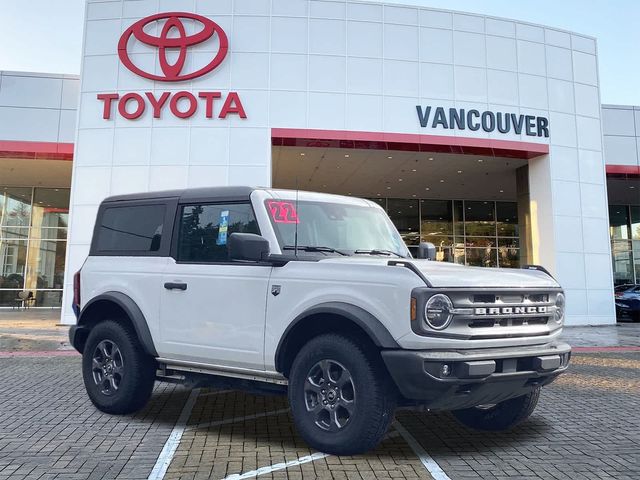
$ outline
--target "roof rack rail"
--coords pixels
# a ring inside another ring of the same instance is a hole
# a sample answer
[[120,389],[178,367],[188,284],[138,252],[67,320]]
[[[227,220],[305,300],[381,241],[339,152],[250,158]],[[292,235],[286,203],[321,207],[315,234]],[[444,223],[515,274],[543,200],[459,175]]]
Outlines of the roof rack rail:
[[523,269],[540,271],[546,274],[550,277],[555,280],[553,276],[547,269],[540,265],[536,265],[530,264],[532,265],[523,265],[521,268]]
[[423,280],[426,285],[430,288],[434,287],[429,281],[417,267],[412,262],[400,260],[388,260],[388,266],[401,266],[409,269],[410,270]]

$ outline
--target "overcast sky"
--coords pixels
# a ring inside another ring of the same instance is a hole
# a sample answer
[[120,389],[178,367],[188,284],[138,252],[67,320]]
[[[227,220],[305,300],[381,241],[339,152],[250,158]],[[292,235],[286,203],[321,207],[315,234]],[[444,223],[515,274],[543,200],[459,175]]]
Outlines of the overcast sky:
[[[451,9],[516,19],[570,30],[598,37],[598,41],[601,93],[603,103],[628,104],[640,105],[640,0],[538,0],[534,1],[498,0],[387,0],[387,3],[409,4]],[[79,73],[85,0],[0,0],[0,70],[32,71],[58,73]]]

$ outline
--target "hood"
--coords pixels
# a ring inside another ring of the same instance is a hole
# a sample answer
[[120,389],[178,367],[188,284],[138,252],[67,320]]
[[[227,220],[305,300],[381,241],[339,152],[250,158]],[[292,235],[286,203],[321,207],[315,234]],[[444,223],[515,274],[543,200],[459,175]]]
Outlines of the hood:
[[450,287],[455,288],[475,287],[521,288],[559,288],[559,284],[551,277],[542,271],[522,269],[471,267],[450,263],[425,260],[373,256],[369,257],[365,256],[352,257],[333,257],[321,260],[324,262],[334,262],[360,264],[373,264],[386,266],[390,260],[400,260],[414,265],[430,283],[433,287],[440,288]]

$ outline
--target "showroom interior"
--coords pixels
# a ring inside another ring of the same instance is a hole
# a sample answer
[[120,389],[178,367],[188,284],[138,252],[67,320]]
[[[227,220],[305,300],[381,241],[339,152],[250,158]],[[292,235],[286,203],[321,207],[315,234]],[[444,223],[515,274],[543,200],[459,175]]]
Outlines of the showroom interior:
[[351,148],[273,146],[273,187],[280,188],[308,190],[367,198],[379,204],[385,209],[415,256],[419,242],[432,242],[436,247],[437,260],[476,266],[516,268],[526,263],[526,253],[520,261],[520,229],[526,230],[525,219],[528,214],[527,202],[522,202],[522,228],[519,221],[516,173],[519,169],[526,175],[527,159],[431,152]]

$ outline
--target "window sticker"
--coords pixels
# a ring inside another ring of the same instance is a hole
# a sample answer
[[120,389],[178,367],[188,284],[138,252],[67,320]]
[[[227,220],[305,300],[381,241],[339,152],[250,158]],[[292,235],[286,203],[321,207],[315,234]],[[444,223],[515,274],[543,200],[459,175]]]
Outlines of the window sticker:
[[267,203],[267,207],[275,224],[276,223],[295,224],[300,223],[294,203],[289,201],[283,201],[269,200]]
[[221,246],[227,244],[227,239],[229,216],[229,210],[223,210],[220,214],[220,220],[219,225],[218,236],[216,242],[217,245]]

